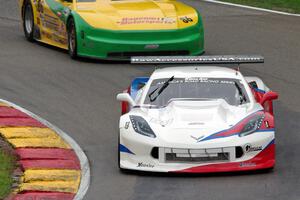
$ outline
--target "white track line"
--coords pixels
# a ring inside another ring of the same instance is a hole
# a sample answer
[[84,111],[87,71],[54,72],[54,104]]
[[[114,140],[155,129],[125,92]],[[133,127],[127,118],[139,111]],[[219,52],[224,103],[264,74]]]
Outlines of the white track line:
[[53,130],[69,144],[75,152],[78,157],[80,161],[81,169],[81,180],[79,188],[77,193],[74,198],[74,200],[82,200],[88,189],[90,184],[90,170],[89,163],[87,157],[81,148],[76,142],[74,139],[73,139],[67,134],[57,127],[52,124],[46,120],[31,112],[13,103],[6,100],[0,99],[0,101],[9,105],[27,114],[33,118],[39,121],[46,126]]
[[219,1],[217,0],[202,0],[202,1],[211,3],[215,3],[219,4],[232,6],[237,7],[249,9],[260,11],[272,13],[284,15],[291,16],[300,17],[300,14],[295,14],[279,11],[272,10],[268,9],[261,8],[250,6],[249,6],[238,4],[231,3]]

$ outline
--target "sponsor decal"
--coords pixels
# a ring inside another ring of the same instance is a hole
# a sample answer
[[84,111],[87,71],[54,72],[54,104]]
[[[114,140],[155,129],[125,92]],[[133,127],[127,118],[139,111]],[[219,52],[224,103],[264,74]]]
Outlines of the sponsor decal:
[[246,153],[256,151],[261,151],[263,149],[262,146],[259,146],[255,147],[254,145],[254,147],[250,144],[246,144],[244,147],[245,152],[248,152]]
[[230,56],[183,56],[185,57],[179,56],[175,56],[171,57],[169,56],[160,56],[136,57],[132,57],[131,59],[131,63],[140,63],[138,64],[147,63],[193,63],[210,64],[215,63],[213,64],[220,63],[224,64],[231,63],[262,63],[264,62],[264,58],[260,56],[253,55],[245,56],[232,56],[228,55]]
[[65,38],[67,38],[67,34],[66,27],[64,23],[60,23],[59,30],[57,32],[58,34]]
[[42,0],[38,0],[36,4],[35,2],[37,9],[37,11],[40,13],[44,13],[43,5],[44,1]]
[[[235,84],[235,81],[233,80],[225,80],[213,78],[199,77],[187,77],[189,78],[185,78],[175,79],[169,83],[175,84],[186,83],[203,83],[220,84]],[[194,124],[192,122],[188,124],[190,125],[204,125],[204,122],[203,124],[199,124],[203,122],[194,122]],[[165,83],[165,81],[161,81],[156,83],[158,84],[156,85],[161,85]]]
[[130,122],[126,122],[125,125],[125,129],[128,129],[130,124]]
[[116,22],[121,25],[138,24],[174,24],[176,22],[175,19],[167,17],[125,17],[127,18],[122,18],[121,21]]
[[58,24],[54,23],[53,23],[50,21],[45,20],[43,23],[43,25],[44,27],[57,32],[59,28],[58,29]]
[[69,8],[64,8],[63,12],[64,16],[68,16],[70,13],[71,12]]
[[57,14],[58,17],[61,17],[62,15],[62,13],[58,11]]
[[154,168],[154,165],[153,165],[149,163],[147,163],[139,162],[137,165],[137,167],[141,167]]
[[224,80],[214,79],[202,77],[188,77],[190,78],[185,78],[184,82],[189,83],[205,83],[220,84],[235,84],[235,82],[230,80]]
[[240,165],[240,167],[252,167],[256,166],[256,163],[250,162],[241,162]]
[[185,16],[186,17],[181,17],[180,20],[181,20],[185,23],[193,22],[193,19]]
[[43,31],[42,30],[41,34],[48,39],[52,40],[52,35],[50,33]]
[[53,35],[52,33],[52,40],[58,43],[63,44],[63,45],[67,43],[67,39],[63,38],[59,35],[58,36],[55,32]]
[[205,125],[205,123],[203,122],[190,122],[192,123],[188,123],[188,125]]
[[148,44],[147,46],[146,44],[144,48],[147,49],[155,49],[159,48],[159,45],[157,44]]

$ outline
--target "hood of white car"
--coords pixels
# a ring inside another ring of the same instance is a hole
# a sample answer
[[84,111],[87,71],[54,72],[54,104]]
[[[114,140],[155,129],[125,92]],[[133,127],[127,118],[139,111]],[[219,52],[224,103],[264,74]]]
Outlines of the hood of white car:
[[147,120],[149,124],[153,129],[156,135],[157,135],[163,140],[174,143],[188,142],[187,140],[193,142],[198,141],[202,138],[205,138],[215,133],[231,128],[243,119],[259,109],[259,107],[250,109],[247,105],[241,106],[235,106],[229,105],[225,100],[202,101],[173,101],[163,108],[155,109],[144,109],[143,114],[147,116]]

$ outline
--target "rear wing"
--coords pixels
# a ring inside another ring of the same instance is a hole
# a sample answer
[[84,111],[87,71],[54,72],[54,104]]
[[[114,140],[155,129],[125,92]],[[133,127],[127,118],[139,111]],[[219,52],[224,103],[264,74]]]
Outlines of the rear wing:
[[264,57],[259,55],[218,55],[214,56],[143,56],[131,57],[131,63],[134,64],[243,64],[260,63],[264,63]]

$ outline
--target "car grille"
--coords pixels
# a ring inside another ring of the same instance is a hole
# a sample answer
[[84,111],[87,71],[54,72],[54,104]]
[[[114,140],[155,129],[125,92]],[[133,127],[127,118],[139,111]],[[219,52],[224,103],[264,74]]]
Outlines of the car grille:
[[226,148],[222,148],[200,149],[186,149],[164,148],[159,148],[159,161],[162,162],[168,163],[177,162],[194,163],[217,162],[227,162],[232,160],[236,158],[235,153],[235,147],[227,147]]
[[113,58],[129,58],[135,56],[168,56],[185,55],[189,55],[189,51],[185,51],[184,50],[180,51],[159,51],[135,52],[114,52],[108,53],[108,57]]
[[184,162],[203,162],[220,161],[228,161],[229,159],[229,153],[219,153],[215,155],[211,156],[203,155],[205,156],[197,156],[193,157],[188,155],[181,155],[181,156],[174,153],[167,153],[166,156],[166,161]]

